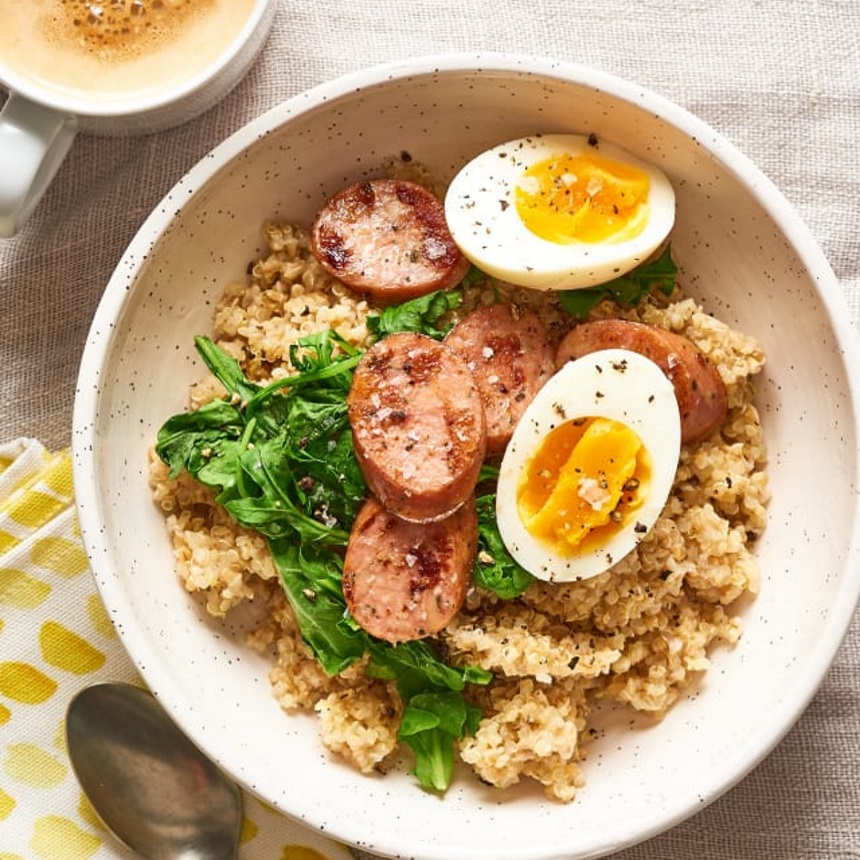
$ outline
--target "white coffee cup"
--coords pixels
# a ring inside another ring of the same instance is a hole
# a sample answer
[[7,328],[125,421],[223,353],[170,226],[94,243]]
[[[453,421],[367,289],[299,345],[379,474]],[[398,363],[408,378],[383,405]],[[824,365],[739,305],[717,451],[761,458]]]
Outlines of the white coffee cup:
[[[5,33],[0,33],[0,86],[9,92],[0,115],[0,237],[11,237],[20,229],[48,187],[79,131],[99,135],[133,135],[160,131],[189,120],[216,104],[242,79],[262,47],[275,16],[278,0],[202,0],[197,4],[175,0],[105,0],[64,4],[39,0],[0,0],[0,15]],[[69,7],[92,17],[70,16]],[[146,30],[139,22],[148,14]]]

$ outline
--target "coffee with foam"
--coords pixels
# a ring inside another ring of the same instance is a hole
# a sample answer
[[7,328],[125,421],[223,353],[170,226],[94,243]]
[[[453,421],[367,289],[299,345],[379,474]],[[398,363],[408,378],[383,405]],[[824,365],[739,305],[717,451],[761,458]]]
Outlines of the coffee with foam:
[[95,2],[79,0],[0,0],[0,59],[12,72],[42,87],[66,96],[112,102],[145,97],[174,89],[202,73],[228,50],[253,12],[256,0],[102,0]]

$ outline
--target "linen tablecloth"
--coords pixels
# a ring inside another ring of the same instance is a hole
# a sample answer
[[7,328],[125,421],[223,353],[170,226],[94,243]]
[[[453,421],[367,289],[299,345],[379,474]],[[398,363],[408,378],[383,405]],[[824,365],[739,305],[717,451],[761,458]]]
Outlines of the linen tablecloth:
[[[18,238],[0,242],[0,393],[0,445],[39,439],[48,455],[68,447],[77,367],[89,323],[109,275],[144,218],[181,175],[227,135],[277,102],[339,74],[389,60],[450,51],[511,51],[579,62],[634,80],[692,111],[730,139],[776,183],[811,228],[844,287],[854,327],[860,332],[860,249],[857,244],[860,185],[860,4],[857,0],[578,0],[502,0],[497,5],[469,0],[405,0],[391,5],[372,0],[326,0],[325,4],[282,0],[271,37],[248,78],[218,106],[187,125],[152,136],[114,139],[80,136],[42,203]],[[858,616],[811,706],[774,752],[743,781],[695,817],[652,840],[617,854],[614,860],[726,860],[836,860],[860,857],[860,622]],[[21,784],[20,743],[49,746],[54,740],[20,735],[9,714],[20,710],[0,694],[0,860],[44,860],[32,836],[22,842],[4,796],[31,796]],[[117,640],[106,638],[99,649],[106,660],[99,673],[134,676]],[[16,662],[6,617],[12,599],[0,582],[0,663]],[[242,845],[242,860],[283,860],[277,841],[256,839]],[[97,857],[129,857],[91,823],[83,828],[104,842]],[[69,619],[86,607],[68,606]],[[54,619],[65,630],[68,618]]]

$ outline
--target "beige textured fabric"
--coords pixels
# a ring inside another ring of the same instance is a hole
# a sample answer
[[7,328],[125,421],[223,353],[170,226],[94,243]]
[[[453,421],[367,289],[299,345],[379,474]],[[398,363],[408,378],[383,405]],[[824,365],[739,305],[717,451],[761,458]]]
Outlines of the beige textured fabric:
[[[53,448],[68,445],[77,365],[92,314],[111,271],[145,216],[185,171],[228,134],[277,102],[341,73],[392,59],[453,50],[513,51],[582,62],[639,82],[685,107],[726,135],[770,176],[799,211],[822,246],[846,292],[855,328],[860,320],[860,250],[858,246],[860,172],[860,0],[503,0],[496,4],[466,0],[404,0],[392,5],[373,0],[326,0],[325,4],[283,0],[272,36],[251,74],[221,105],[191,123],[163,134],[131,139],[79,138],[38,210],[16,240],[0,241],[0,354],[4,377],[0,407],[0,441],[31,435]],[[642,845],[616,855],[616,860],[669,860],[673,858],[772,860],[860,858],[860,617],[856,619],[830,673],[804,716],[775,751],[735,788],[692,819]]]

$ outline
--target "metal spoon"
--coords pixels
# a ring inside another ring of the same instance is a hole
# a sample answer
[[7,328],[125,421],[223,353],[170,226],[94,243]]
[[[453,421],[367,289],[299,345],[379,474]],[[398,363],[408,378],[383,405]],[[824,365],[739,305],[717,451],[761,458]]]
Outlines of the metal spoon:
[[149,860],[236,860],[242,820],[241,791],[180,732],[150,693],[128,684],[102,683],[83,689],[72,700],[67,710],[66,733],[68,751],[72,766],[86,796],[109,830],[127,846]]

